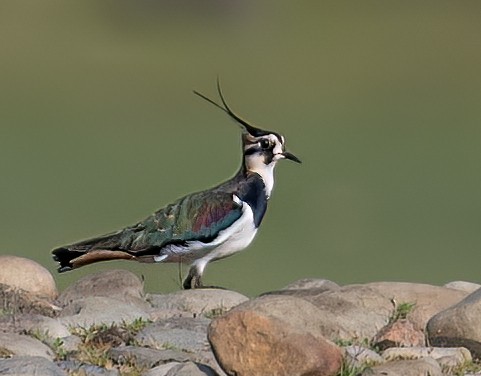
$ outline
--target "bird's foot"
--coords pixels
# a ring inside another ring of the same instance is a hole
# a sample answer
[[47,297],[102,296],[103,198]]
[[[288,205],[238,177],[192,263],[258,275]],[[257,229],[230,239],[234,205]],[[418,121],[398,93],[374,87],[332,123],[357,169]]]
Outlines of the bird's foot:
[[183,286],[182,286],[184,290],[195,289],[221,289],[225,290],[225,288],[217,286],[204,286],[202,283],[201,279],[202,275],[199,271],[194,265],[189,271],[189,272],[183,283]]
[[187,290],[191,289],[195,289],[202,288],[203,286],[201,280],[201,275],[198,274],[195,269],[192,268],[189,272],[189,273],[183,283],[183,289]]

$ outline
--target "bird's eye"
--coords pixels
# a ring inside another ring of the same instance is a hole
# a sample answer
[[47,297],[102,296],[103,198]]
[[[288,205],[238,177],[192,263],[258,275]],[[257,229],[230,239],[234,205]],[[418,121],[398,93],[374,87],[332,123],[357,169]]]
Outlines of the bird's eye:
[[260,141],[260,145],[262,149],[268,149],[270,146],[270,141],[266,139],[261,139]]

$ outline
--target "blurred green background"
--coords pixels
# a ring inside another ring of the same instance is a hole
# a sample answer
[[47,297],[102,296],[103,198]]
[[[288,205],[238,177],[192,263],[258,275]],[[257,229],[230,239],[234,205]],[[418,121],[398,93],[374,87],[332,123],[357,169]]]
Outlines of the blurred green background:
[[[220,75],[227,100],[237,112],[259,126],[285,134],[288,149],[304,160],[301,166],[286,161],[277,166],[275,190],[264,223],[253,245],[243,253],[208,266],[204,282],[224,286],[251,295],[278,288],[304,276],[327,278],[342,284],[380,280],[415,281],[439,284],[458,279],[481,282],[479,271],[481,240],[481,1],[366,1],[362,2],[212,1],[1,1],[0,6],[0,253],[30,257],[54,272],[56,267],[49,254],[52,248],[133,224],[179,196],[211,186],[235,174],[240,162],[240,131],[223,113],[192,94],[194,88],[216,99],[215,78]],[[178,265],[144,265],[124,261],[98,264],[61,275],[54,273],[60,288],[89,273],[110,268],[124,268],[145,276],[147,291],[164,292],[179,289]]]

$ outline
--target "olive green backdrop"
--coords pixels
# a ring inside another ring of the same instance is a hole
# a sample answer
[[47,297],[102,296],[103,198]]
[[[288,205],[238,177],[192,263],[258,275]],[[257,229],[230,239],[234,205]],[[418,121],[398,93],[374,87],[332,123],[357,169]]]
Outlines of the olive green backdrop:
[[[1,1],[0,8],[0,253],[30,257],[54,272],[56,268],[49,254],[52,248],[133,224],[181,195],[212,186],[234,174],[240,163],[240,130],[222,112],[192,94],[193,88],[215,98],[215,76],[220,75],[227,100],[237,112],[257,125],[284,133],[288,148],[303,160],[302,166],[284,161],[277,166],[275,190],[264,222],[253,245],[245,252],[208,266],[204,282],[228,287],[250,295],[277,288],[302,277],[329,278],[341,284],[379,280],[419,281],[440,284],[457,278],[480,282],[481,240],[481,3],[477,1],[300,1]],[[172,291],[179,287],[177,266],[116,262],[99,264],[56,276],[60,288],[93,271],[122,267],[145,276],[147,291]]]

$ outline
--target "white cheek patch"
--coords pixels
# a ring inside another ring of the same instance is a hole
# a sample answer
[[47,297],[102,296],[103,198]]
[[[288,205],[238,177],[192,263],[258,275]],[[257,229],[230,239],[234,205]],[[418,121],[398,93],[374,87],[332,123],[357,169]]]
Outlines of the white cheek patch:
[[278,154],[283,152],[283,149],[281,144],[279,143],[277,143],[274,148],[273,150],[274,154]]
[[[282,153],[284,152],[283,143],[283,138],[281,135],[280,140],[275,134],[268,134],[270,135],[259,137],[254,141],[258,144],[254,146],[258,151],[246,156],[246,165],[249,171],[257,172],[262,178],[264,182],[266,195],[269,197],[271,193],[274,183],[273,171],[277,161],[281,159],[285,158]],[[271,144],[270,150],[262,150],[259,145],[260,141],[268,139]],[[272,152],[273,156],[270,156]]]

